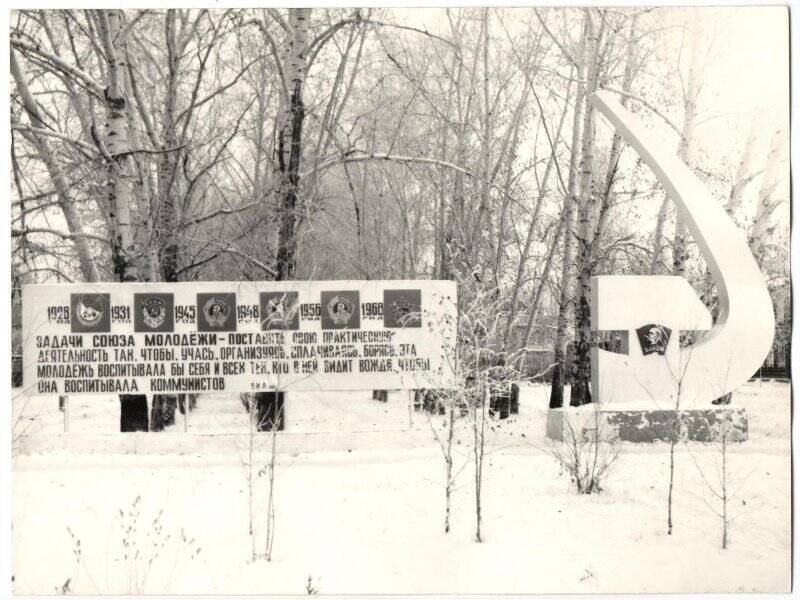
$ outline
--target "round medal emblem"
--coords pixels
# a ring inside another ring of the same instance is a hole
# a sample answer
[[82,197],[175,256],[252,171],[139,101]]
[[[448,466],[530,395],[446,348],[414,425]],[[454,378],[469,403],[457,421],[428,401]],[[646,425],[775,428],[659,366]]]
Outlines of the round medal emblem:
[[334,324],[342,326],[347,324],[350,320],[353,314],[353,302],[345,296],[337,295],[329,300],[326,307],[329,315]]
[[140,312],[143,322],[149,327],[153,329],[160,327],[164,322],[166,317],[167,307],[166,302],[160,298],[149,298],[143,301],[140,308]]
[[91,327],[97,324],[103,316],[103,311],[102,304],[99,300],[91,299],[81,298],[76,307],[76,317],[81,324],[86,327]]
[[212,296],[212,297],[207,300],[203,307],[203,315],[208,324],[212,327],[220,327],[224,325],[230,313],[230,308],[224,300]]

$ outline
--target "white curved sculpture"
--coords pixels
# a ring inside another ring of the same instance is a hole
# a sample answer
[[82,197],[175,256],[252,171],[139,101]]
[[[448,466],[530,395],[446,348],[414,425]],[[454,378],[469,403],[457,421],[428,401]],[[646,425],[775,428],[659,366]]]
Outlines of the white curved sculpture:
[[[629,331],[629,355],[595,349],[592,355],[592,392],[597,402],[608,403],[653,401],[658,408],[674,408],[679,393],[681,408],[706,405],[712,400],[732,391],[756,372],[769,352],[774,337],[774,310],[763,277],[748,246],[745,233],[738,228],[693,172],[608,92],[598,91],[589,99],[613,124],[650,167],[675,203],[707,262],[719,294],[720,309],[717,321],[710,334],[686,348],[679,348],[679,329],[710,329],[711,317],[686,280],[680,277],[618,276],[599,276],[592,279],[592,325],[594,329],[625,329]],[[665,325],[672,332],[663,354],[656,352],[643,355],[635,330],[649,324]]]

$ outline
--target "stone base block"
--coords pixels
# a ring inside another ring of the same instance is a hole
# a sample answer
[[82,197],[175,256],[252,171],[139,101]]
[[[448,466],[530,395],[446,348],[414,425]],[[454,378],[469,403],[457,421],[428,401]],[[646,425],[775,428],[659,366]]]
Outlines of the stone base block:
[[671,441],[676,412],[681,439],[692,441],[707,442],[719,441],[722,430],[730,442],[745,442],[748,438],[748,421],[745,409],[721,408],[674,410],[618,410],[587,405],[583,407],[554,409],[548,410],[547,429],[547,438],[561,441],[571,439],[572,435],[579,436],[583,439],[590,439],[594,436],[632,442]]

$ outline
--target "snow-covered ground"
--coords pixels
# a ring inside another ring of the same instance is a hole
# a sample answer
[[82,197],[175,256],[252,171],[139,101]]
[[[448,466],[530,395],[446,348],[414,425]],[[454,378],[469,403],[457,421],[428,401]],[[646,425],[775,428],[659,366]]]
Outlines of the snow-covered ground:
[[[790,389],[787,383],[757,382],[745,385],[734,397],[735,405],[748,409],[750,440],[729,447],[727,469],[732,493],[729,549],[720,549],[720,522],[705,503],[716,507],[703,480],[715,485],[720,448],[711,444],[681,445],[677,455],[673,536],[666,535],[667,444],[625,445],[600,495],[578,496],[549,454],[544,432],[548,388],[536,385],[523,391],[520,415],[492,426],[484,476],[483,544],[474,542],[474,482],[467,435],[460,436],[451,532],[444,534],[443,460],[425,415],[409,412],[407,395],[393,392],[386,404],[373,401],[367,393],[291,395],[287,410],[289,429],[278,436],[274,551],[271,562],[252,560],[248,516],[246,415],[236,397],[202,396],[185,434],[182,420],[163,433],[118,434],[119,404],[114,398],[70,397],[70,432],[63,435],[63,416],[54,405],[15,397],[15,420],[29,435],[13,462],[12,503],[13,588],[16,594],[89,593],[305,593],[308,585],[322,593],[465,593],[786,591],[789,587],[791,550]],[[263,551],[266,496],[263,476],[256,489],[256,550]],[[263,467],[268,434],[257,438],[256,467]],[[136,438],[134,446],[119,441]]]

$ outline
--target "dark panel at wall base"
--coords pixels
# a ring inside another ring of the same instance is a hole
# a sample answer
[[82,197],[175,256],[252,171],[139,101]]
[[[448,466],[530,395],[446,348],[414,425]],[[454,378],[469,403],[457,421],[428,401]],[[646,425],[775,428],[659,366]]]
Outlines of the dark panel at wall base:
[[570,440],[573,432],[583,439],[590,439],[599,431],[601,437],[636,443],[669,442],[677,429],[679,439],[700,442],[719,442],[724,434],[728,442],[745,442],[748,438],[748,421],[745,409],[716,408],[685,410],[619,410],[597,409],[590,406],[583,410],[571,408],[554,409],[548,410],[547,437],[557,440]]

